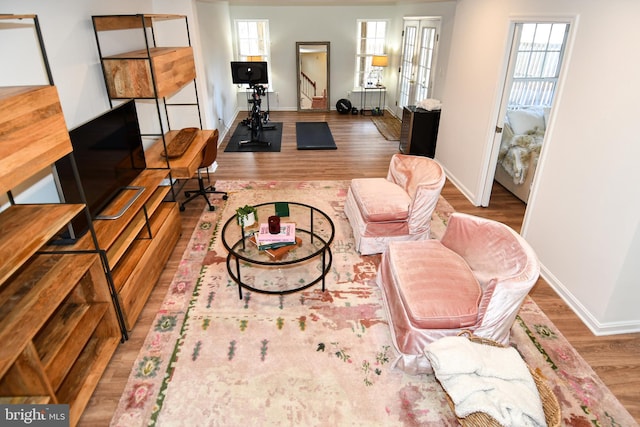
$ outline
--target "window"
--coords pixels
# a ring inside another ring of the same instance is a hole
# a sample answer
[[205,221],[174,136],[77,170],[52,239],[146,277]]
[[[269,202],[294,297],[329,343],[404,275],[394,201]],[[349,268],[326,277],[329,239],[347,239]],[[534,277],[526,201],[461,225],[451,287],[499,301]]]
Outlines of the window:
[[569,25],[564,23],[524,23],[521,28],[520,38],[517,47],[512,89],[509,96],[508,108],[512,109],[521,106],[550,106],[553,100],[558,80],[565,41],[568,33]]
[[239,61],[266,61],[268,64],[268,73],[270,76],[270,53],[269,30],[269,24],[268,20],[235,20],[236,31],[237,53],[237,57]]
[[357,31],[358,35],[356,53],[356,62],[354,83],[354,87],[360,87],[376,79],[373,75],[376,72],[372,66],[372,59],[374,55],[381,55],[385,54],[385,43],[386,37],[387,21],[358,20]]

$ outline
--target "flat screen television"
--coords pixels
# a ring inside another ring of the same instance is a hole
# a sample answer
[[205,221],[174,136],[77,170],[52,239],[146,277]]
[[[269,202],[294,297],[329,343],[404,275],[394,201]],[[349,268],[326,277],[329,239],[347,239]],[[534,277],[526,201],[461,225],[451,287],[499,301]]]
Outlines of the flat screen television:
[[261,61],[250,61],[246,62],[242,61],[232,61],[231,66],[232,80],[234,84],[248,84],[251,86],[255,84],[268,84],[268,79],[267,62]]
[[[72,129],[69,133],[80,180],[92,219],[96,218],[107,205],[146,168],[143,145],[134,100],[130,100]],[[55,179],[61,200],[68,203],[83,203],[74,177],[71,161],[67,155],[55,163],[56,175]],[[67,230],[60,236],[59,243],[72,242],[86,233],[88,229],[87,215],[83,212],[72,221]]]

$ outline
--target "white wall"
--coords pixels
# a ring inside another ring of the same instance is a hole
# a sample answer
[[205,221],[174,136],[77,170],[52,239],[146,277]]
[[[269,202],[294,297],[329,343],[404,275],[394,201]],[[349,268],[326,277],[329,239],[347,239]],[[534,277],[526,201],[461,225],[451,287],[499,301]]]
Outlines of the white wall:
[[[186,15],[189,22],[192,44],[196,53],[196,64],[198,74],[200,101],[201,105],[209,97],[204,83],[204,67],[202,63],[197,23],[194,18],[195,14],[192,1],[184,0],[172,2],[144,0],[108,2],[96,0],[65,0],[53,2],[45,0],[33,0],[26,3],[13,0],[0,0],[0,12],[15,14],[37,14],[49,63],[67,125],[70,129],[110,109],[91,19],[91,15],[149,13],[173,13]],[[7,86],[14,85],[47,84],[43,67],[39,66],[40,54],[33,30],[33,21],[29,20],[26,30],[0,30],[0,57],[7,61],[0,66],[0,85]],[[40,176],[16,188],[14,194],[18,202],[45,202],[58,199],[50,172],[44,170]],[[203,105],[204,128],[218,121]],[[0,205],[7,202],[5,195],[0,195]],[[184,31],[184,25],[179,29]]]
[[640,93],[640,60],[636,46],[640,33],[636,21],[640,13],[640,3],[626,0],[611,0],[605,4],[596,0],[459,0],[443,101],[443,108],[436,156],[446,167],[448,174],[472,201],[480,203],[483,184],[482,177],[487,170],[500,93],[500,83],[508,41],[509,21],[517,18],[561,16],[575,19],[572,42],[566,57],[564,82],[555,102],[551,127],[548,131],[536,177],[537,187],[529,202],[522,234],[534,247],[543,265],[543,275],[583,319],[595,334],[640,331],[640,234],[638,230],[640,215],[640,170],[636,164],[640,154],[640,143],[636,126],[638,111],[637,98]]
[[402,16],[443,16],[442,41],[440,55],[441,61],[435,84],[437,95],[443,86],[449,49],[448,42],[453,27],[454,1],[434,3],[420,3],[380,6],[229,6],[232,27],[234,19],[268,19],[271,39],[271,65],[270,86],[275,93],[270,98],[271,110],[297,110],[297,85],[295,46],[296,41],[330,41],[330,93],[329,104],[333,110],[337,101],[342,98],[349,98],[354,106],[360,108],[360,95],[352,93],[355,62],[357,26],[357,19],[387,19],[389,23],[387,53],[391,56],[390,65],[385,69],[383,81],[387,89],[387,106],[393,106],[396,98],[397,76],[401,44]]
[[211,3],[207,2],[197,2],[197,13],[200,32],[200,41],[202,48],[202,56],[205,67],[204,73],[208,95],[205,99],[205,110],[212,115],[211,126],[219,129],[221,136],[226,134],[233,122],[237,109],[237,105],[235,89],[232,83],[229,64],[233,59],[232,27],[229,17],[228,2]]

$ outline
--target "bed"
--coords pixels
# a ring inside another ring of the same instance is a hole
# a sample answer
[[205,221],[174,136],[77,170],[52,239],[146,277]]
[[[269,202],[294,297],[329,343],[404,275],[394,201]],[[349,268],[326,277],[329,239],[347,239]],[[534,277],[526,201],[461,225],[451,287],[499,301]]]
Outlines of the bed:
[[503,128],[501,143],[495,175],[495,180],[524,202],[528,200],[530,189],[537,164],[544,137],[549,110],[547,107],[524,107],[517,109],[511,109],[507,111],[506,118]]

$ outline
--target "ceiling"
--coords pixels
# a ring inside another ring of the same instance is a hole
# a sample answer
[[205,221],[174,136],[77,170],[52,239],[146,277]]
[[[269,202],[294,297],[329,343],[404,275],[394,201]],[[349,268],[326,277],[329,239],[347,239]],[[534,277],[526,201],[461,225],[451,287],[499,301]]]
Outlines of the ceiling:
[[447,1],[445,0],[197,0],[203,2],[216,3],[226,1],[231,5],[249,5],[270,6],[274,6],[278,5],[283,6],[299,6],[322,5],[344,5],[348,6],[371,5],[392,5],[404,3],[417,3],[434,2]]

